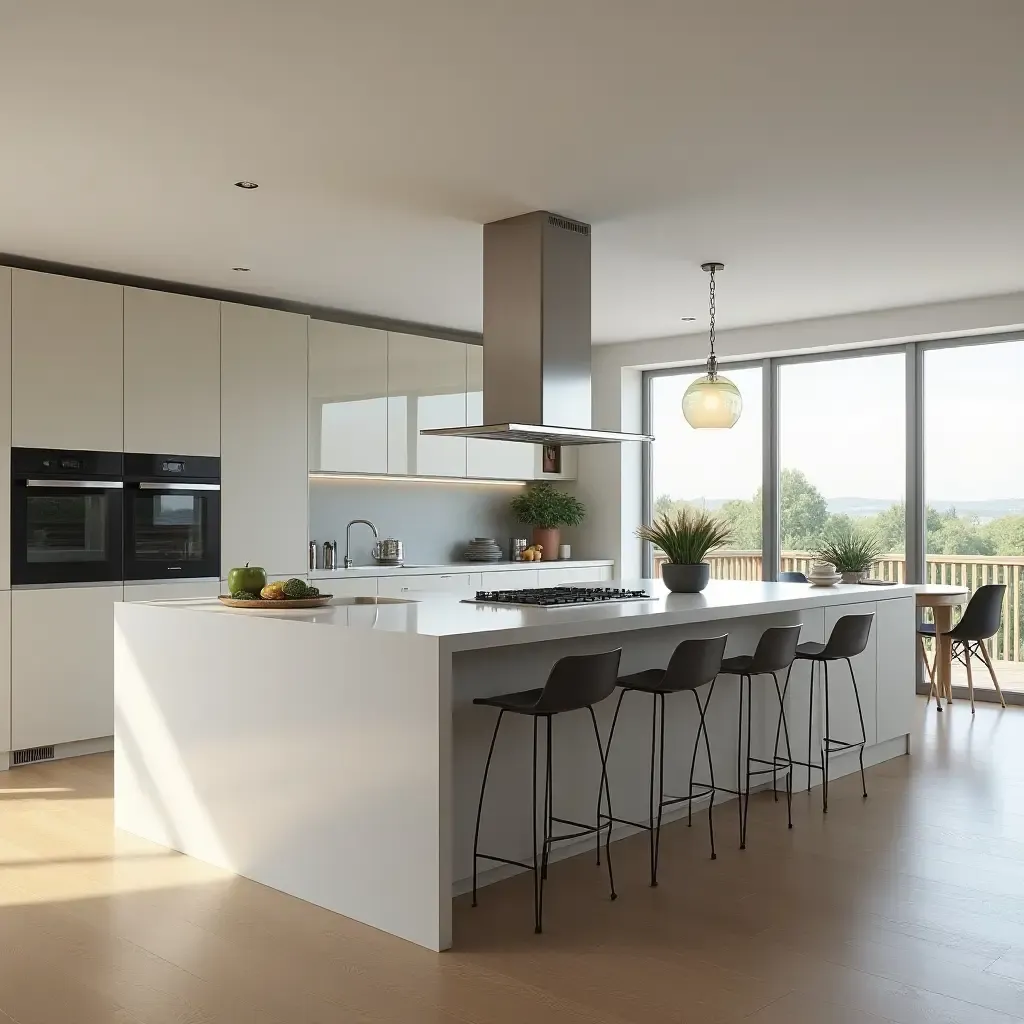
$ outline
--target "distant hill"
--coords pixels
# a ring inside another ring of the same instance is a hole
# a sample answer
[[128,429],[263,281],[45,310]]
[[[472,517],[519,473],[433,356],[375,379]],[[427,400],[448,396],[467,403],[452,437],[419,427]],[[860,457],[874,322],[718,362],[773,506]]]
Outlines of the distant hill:
[[[936,499],[928,502],[930,506],[941,512],[955,509],[959,516],[976,517],[983,523],[1008,515],[1024,515],[1024,498],[994,498],[981,500]],[[894,503],[894,499],[881,499],[857,497],[839,497],[826,499],[829,513],[844,514],[854,518],[872,516],[884,511]],[[730,499],[720,498],[693,498],[684,500],[698,505],[702,504],[711,511],[717,510]]]

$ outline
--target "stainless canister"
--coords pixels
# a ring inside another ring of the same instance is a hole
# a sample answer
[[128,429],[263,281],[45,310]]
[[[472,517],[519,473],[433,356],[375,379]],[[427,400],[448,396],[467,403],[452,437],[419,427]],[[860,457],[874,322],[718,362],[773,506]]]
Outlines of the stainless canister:
[[401,564],[404,560],[404,545],[401,540],[393,538],[385,538],[380,540],[373,546],[372,555],[376,561],[386,564]]
[[509,538],[509,557],[510,561],[521,561],[524,553],[529,545],[528,540],[523,538]]

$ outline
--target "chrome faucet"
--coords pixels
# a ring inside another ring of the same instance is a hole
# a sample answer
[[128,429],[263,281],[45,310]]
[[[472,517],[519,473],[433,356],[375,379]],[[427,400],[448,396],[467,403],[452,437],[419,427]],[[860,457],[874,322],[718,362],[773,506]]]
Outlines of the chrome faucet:
[[359,524],[363,524],[369,527],[373,533],[375,540],[379,540],[378,532],[373,523],[365,519],[354,519],[347,524],[346,531],[346,545],[344,561],[344,568],[348,569],[353,567],[354,563],[350,555],[350,532],[353,525]]

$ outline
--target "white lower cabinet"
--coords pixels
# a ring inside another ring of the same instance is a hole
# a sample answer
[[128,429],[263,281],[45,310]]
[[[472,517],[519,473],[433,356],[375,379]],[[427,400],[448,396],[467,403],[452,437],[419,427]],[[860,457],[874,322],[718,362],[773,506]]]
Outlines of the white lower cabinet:
[[540,585],[538,570],[524,569],[520,570],[508,570],[479,573],[481,580],[481,588],[490,591],[506,589],[513,589],[534,588]]
[[462,573],[409,576],[387,576],[378,578],[378,595],[383,596],[398,596],[415,591],[454,592],[470,596],[470,589],[475,578],[479,579],[481,574]]
[[539,586],[546,587],[600,582],[612,579],[612,566],[583,567],[561,567],[553,566],[547,569],[542,562],[539,572]]
[[122,585],[56,588],[16,591],[11,594],[12,626],[11,749],[19,749],[110,736],[113,731],[113,608],[123,595]]
[[215,580],[139,584],[126,583],[124,587],[124,601],[128,603],[216,597],[221,591],[219,581]]
[[11,591],[0,591],[0,751],[11,750],[11,649]]
[[335,597],[357,597],[378,596],[378,577],[358,577],[350,579],[312,579],[311,583],[319,589],[322,594],[330,594]]
[[876,663],[877,698],[876,719],[877,743],[913,732],[916,688],[916,648],[906,643],[906,636],[916,633],[916,604],[912,597],[877,602],[874,631],[877,654]]

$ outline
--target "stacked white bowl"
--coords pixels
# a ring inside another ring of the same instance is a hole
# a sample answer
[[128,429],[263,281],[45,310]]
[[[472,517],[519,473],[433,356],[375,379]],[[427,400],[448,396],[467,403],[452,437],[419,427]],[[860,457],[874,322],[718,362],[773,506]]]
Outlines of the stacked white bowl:
[[829,562],[819,561],[812,564],[807,574],[809,582],[813,585],[820,586],[832,586],[838,583],[842,577],[837,571],[835,565]]

